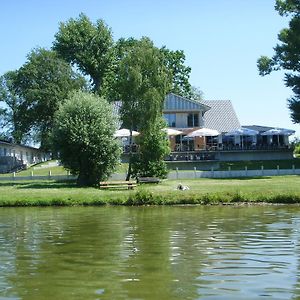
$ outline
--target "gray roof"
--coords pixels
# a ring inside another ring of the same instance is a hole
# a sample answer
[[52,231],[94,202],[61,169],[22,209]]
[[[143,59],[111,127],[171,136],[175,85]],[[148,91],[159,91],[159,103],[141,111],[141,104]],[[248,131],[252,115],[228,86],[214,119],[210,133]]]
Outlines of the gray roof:
[[269,130],[275,127],[264,126],[258,125],[243,125],[242,127],[254,130],[261,132],[264,132]]
[[229,131],[237,129],[241,127],[240,123],[234,109],[230,100],[203,100],[200,102],[212,108],[206,112],[205,111],[204,118],[204,123],[206,128],[214,129],[222,133],[229,132]]
[[164,102],[164,106],[163,110],[166,111],[205,111],[209,110],[209,107],[203,103],[198,101],[189,99],[172,93],[169,93],[166,97]]
[[17,146],[30,149],[35,150],[40,150],[40,149],[35,147],[22,144],[18,144],[13,142],[14,141],[9,141],[1,139],[0,141],[0,145],[9,146],[13,146],[11,147]]

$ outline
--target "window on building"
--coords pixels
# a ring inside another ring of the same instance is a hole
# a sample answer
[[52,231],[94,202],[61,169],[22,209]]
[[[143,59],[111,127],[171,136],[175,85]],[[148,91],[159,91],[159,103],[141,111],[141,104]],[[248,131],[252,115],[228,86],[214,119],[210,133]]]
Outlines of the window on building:
[[170,127],[176,127],[176,115],[175,113],[173,114],[164,114],[164,116],[167,122],[169,128]]
[[190,113],[189,115],[188,113],[187,120],[188,127],[198,127],[199,125],[199,114],[197,113]]

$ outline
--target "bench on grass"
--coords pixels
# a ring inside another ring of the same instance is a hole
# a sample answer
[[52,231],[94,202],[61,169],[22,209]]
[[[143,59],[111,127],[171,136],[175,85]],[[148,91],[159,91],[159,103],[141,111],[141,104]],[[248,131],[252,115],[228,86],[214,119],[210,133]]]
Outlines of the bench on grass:
[[138,183],[157,183],[157,185],[160,181],[160,179],[156,177],[138,177],[137,180]]
[[107,181],[105,182],[100,182],[99,184],[99,188],[102,189],[107,189],[112,188],[121,189],[125,188],[126,189],[133,189],[137,186],[136,183],[137,182],[129,181]]

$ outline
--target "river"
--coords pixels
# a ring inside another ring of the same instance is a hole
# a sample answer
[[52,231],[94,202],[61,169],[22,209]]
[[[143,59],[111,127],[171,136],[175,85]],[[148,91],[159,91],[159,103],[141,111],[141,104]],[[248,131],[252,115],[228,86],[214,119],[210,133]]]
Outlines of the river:
[[17,299],[35,300],[54,299],[60,300],[77,299],[209,299],[300,299],[300,232],[300,206],[252,206],[248,207],[204,206],[154,207],[82,207],[60,208],[0,208],[0,300]]

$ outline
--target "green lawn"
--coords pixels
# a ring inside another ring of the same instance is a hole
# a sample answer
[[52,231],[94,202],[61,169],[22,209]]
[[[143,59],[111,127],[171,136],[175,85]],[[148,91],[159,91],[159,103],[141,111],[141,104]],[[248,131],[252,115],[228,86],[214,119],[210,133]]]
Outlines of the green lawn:
[[[62,166],[48,166],[48,163],[54,162],[54,160],[50,161],[49,161],[37,164],[32,166],[25,170],[20,171],[16,173],[16,176],[30,176],[33,172],[33,175],[39,176],[43,176],[49,175],[49,171],[51,171],[51,174],[54,175],[65,175],[67,174],[67,170]],[[0,174],[0,177],[12,177],[12,173],[7,173],[9,174]]]
[[[253,202],[290,203],[300,203],[300,176],[276,176],[274,177],[228,179],[199,179],[165,180],[159,184],[150,184],[138,186],[134,191],[122,190],[100,190],[96,188],[78,188],[74,182],[57,182],[49,180],[20,181],[15,180],[0,181],[0,206],[69,205],[92,205],[115,204],[133,205],[144,204],[208,204],[238,202]],[[222,164],[222,168],[227,169],[230,164],[232,170],[244,169],[245,163],[247,163],[248,169],[258,169],[262,163],[266,169],[279,165],[279,161],[265,161],[263,162],[240,162]],[[31,175],[32,169],[34,175],[48,175],[50,170],[53,175],[66,175],[68,171],[61,166],[34,169],[30,168],[17,174],[17,176],[26,176]],[[290,164],[299,167],[300,158],[295,160],[281,161],[280,168],[287,168]],[[189,186],[189,190],[185,191],[179,191],[176,188],[179,183]],[[119,167],[117,172],[126,174],[127,164],[123,164]],[[2,176],[12,176],[10,173]]]
[[79,188],[73,182],[37,181],[8,182],[0,181],[0,206],[7,206],[48,205],[82,205],[123,204],[127,205],[148,204],[209,204],[237,202],[248,202],[259,201],[275,203],[300,203],[300,176],[277,176],[275,177],[237,179],[203,179],[181,180],[180,183],[189,187],[189,190],[183,191],[176,190],[179,180],[166,180],[159,184],[147,184],[138,186],[136,190],[132,191],[124,190],[100,190],[97,188]]
[[[31,176],[32,173],[35,176],[45,176],[49,175],[50,170],[52,175],[67,175],[68,173],[67,169],[66,169],[62,166],[48,166],[48,163],[54,162],[54,160],[46,162],[45,162],[32,166],[25,170],[16,173],[16,176]],[[124,175],[127,169],[128,165],[128,164],[119,164],[121,165],[117,166],[116,173],[124,173]],[[9,174],[0,174],[0,177],[12,177],[12,173],[7,173]]]

